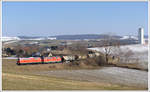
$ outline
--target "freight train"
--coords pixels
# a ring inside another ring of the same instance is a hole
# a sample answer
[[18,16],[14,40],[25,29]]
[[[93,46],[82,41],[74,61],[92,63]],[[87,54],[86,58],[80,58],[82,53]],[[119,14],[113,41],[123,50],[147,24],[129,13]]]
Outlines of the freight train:
[[26,64],[39,64],[52,63],[56,63],[71,62],[76,60],[80,60],[88,58],[93,58],[100,55],[99,53],[93,53],[95,54],[90,54],[84,55],[80,56],[82,55],[75,55],[61,56],[56,56],[46,57],[40,56],[42,57],[36,57],[22,58],[18,58],[17,64],[19,65]]
[[58,56],[44,57],[36,57],[22,58],[18,58],[17,64],[19,65],[28,64],[39,64],[52,63],[60,63],[67,62],[71,62],[75,60],[77,60],[77,56],[73,56],[69,55],[71,56]]

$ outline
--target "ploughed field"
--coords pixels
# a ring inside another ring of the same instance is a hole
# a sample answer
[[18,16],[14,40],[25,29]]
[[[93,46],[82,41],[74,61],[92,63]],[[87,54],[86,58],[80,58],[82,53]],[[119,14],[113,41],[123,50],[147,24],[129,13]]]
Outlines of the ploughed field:
[[66,69],[61,67],[62,65],[61,63],[57,63],[57,69],[54,69],[56,68],[51,66],[55,64],[47,64],[27,65],[22,65],[20,66],[16,65],[16,60],[14,59],[3,59],[2,64],[2,89],[5,90],[114,90],[121,90],[119,89],[126,90],[147,90],[148,86],[147,84],[148,78],[148,72],[139,70],[123,68],[113,67],[102,67],[98,69],[71,69]]

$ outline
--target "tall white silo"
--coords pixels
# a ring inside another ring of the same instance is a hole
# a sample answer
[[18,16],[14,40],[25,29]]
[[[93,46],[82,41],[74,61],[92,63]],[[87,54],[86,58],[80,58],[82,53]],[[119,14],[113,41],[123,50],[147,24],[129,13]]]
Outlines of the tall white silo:
[[145,43],[144,38],[144,28],[139,28],[138,33],[138,38],[139,44],[144,44]]

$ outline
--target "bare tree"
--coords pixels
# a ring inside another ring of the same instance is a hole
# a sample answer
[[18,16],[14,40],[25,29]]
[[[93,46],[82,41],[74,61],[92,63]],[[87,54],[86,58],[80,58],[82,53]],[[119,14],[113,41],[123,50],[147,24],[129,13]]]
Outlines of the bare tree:
[[72,53],[77,54],[88,54],[88,50],[87,50],[86,46],[83,45],[85,44],[77,43],[73,45],[72,44],[71,48],[68,49],[70,49]]
[[[124,62],[122,61],[129,62],[130,61],[134,54],[133,51],[128,48],[123,49],[122,47],[121,49],[119,45],[119,47],[115,47],[115,45],[112,51],[112,55],[118,58],[120,60],[118,61]],[[138,60],[138,59],[137,58],[137,60]]]
[[131,57],[132,59],[134,54],[133,51],[128,48],[123,49],[123,48],[120,47],[120,41],[116,38],[115,38],[110,34],[106,34],[105,36],[104,34],[104,39],[102,40],[103,48],[103,52],[105,56],[106,63],[108,64],[110,56],[114,58],[118,58],[118,61],[126,61],[127,62],[131,60]]
[[126,50],[126,53],[125,51],[123,55],[124,61],[129,62],[134,54],[128,47]]
[[115,41],[112,48],[111,53],[111,54],[113,58],[117,58],[119,60],[121,55],[123,54],[123,51],[121,50],[119,41]]
[[[119,50],[120,47],[119,40],[115,38],[110,34],[106,34],[105,36],[104,34],[104,39],[102,40],[103,42],[102,41],[103,47],[103,49],[105,57],[106,62],[108,65],[109,57],[109,56],[113,55],[114,57],[115,55],[112,54],[117,51],[114,50]],[[117,56],[117,53],[116,54]]]
[[111,49],[111,37],[108,35],[104,35],[103,43],[101,44],[103,44],[103,48],[106,62],[107,64],[108,62],[109,57],[108,56],[110,55],[112,47]]

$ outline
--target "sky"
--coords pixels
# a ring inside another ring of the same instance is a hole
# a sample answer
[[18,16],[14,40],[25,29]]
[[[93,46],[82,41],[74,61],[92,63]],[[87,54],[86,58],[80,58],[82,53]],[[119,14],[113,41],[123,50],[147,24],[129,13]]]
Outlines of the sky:
[[139,27],[143,27],[145,35],[149,34],[148,33],[148,3],[146,2],[3,2],[2,9],[2,36],[46,36],[63,35],[84,34],[108,34],[110,33],[123,36],[124,35],[137,35],[137,32]]

